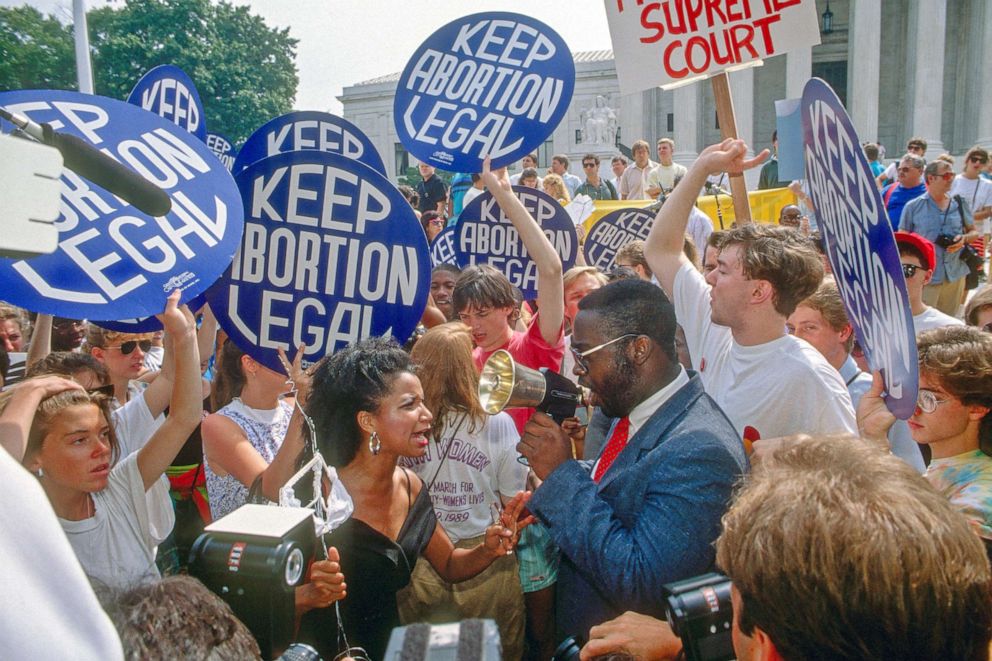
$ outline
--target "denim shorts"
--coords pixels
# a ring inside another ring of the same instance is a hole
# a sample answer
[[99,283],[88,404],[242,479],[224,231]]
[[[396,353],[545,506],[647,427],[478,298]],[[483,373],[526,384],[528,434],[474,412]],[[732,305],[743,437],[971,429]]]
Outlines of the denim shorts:
[[560,558],[560,551],[553,541],[545,526],[540,523],[534,523],[523,530],[515,551],[518,557],[520,581],[524,593],[535,592],[553,585],[557,580]]

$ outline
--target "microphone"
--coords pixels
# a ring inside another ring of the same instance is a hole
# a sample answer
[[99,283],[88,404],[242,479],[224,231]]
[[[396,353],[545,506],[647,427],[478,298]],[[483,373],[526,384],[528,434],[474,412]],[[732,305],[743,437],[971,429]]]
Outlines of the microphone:
[[124,165],[111,158],[80,138],[70,134],[58,133],[47,123],[39,124],[23,116],[0,108],[0,117],[10,122],[29,136],[43,143],[54,147],[61,152],[66,167],[126,201],[141,211],[154,217],[163,216],[171,210],[171,199],[165,191]]

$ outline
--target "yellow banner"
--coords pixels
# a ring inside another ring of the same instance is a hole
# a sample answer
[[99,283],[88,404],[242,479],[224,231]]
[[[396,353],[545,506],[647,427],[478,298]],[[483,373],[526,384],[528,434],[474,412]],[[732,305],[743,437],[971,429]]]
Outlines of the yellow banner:
[[[773,224],[777,223],[780,209],[789,204],[796,204],[796,199],[793,193],[786,188],[779,188],[757,191],[750,191],[748,194],[752,217],[755,222]],[[702,195],[697,200],[697,206],[713,220],[715,229],[730,229],[735,217],[732,199],[730,195]],[[618,209],[631,208],[644,208],[654,204],[654,200],[598,200],[594,203],[594,212],[583,223],[587,233],[600,218]]]

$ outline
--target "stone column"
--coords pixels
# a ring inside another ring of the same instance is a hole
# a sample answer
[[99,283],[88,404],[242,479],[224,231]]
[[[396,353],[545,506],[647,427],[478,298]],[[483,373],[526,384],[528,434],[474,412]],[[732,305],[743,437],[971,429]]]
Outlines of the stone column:
[[673,89],[674,138],[676,145],[676,150],[673,156],[675,162],[689,167],[698,155],[698,122],[700,85],[709,83],[703,82],[698,82]]
[[[992,108],[992,87],[986,78],[985,84],[978,84],[974,86],[975,97],[973,106],[976,110],[977,123],[976,143],[986,148],[992,148],[992,112],[988,109]],[[983,26],[980,43],[973,45],[971,56],[977,58],[981,62],[988,47],[992,42],[992,7],[988,1],[976,2],[971,5],[975,11],[975,19],[980,21]],[[977,70],[980,75],[988,76],[988,69],[980,64]]]
[[[754,136],[754,68],[750,67],[746,69],[730,72],[728,76],[733,103],[738,137],[744,140],[750,148],[750,154],[761,151],[764,147],[771,147],[771,136]],[[760,173],[760,168],[753,168],[744,173],[749,190],[755,190]]]
[[801,97],[804,86],[811,76],[812,70],[812,47],[807,46],[790,51],[786,55],[786,98],[792,99]]
[[928,144],[926,157],[929,161],[944,152],[941,131],[945,50],[946,12],[946,0],[912,0],[910,4],[909,28],[908,33],[909,71],[912,78],[912,94],[906,99],[910,104],[910,137],[917,136],[924,138]]
[[870,0],[854,0],[850,7],[850,20],[848,50],[848,106],[853,124],[862,141],[877,141],[879,105],[880,59],[881,2]]

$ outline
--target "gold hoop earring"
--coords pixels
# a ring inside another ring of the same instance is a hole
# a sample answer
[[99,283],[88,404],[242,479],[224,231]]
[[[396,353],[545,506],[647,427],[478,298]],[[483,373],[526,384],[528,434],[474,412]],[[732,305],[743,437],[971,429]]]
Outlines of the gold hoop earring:
[[377,434],[377,432],[373,431],[370,436],[368,444],[370,452],[374,455],[379,455],[381,448],[381,442]]

